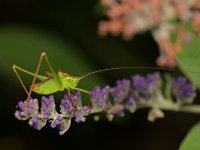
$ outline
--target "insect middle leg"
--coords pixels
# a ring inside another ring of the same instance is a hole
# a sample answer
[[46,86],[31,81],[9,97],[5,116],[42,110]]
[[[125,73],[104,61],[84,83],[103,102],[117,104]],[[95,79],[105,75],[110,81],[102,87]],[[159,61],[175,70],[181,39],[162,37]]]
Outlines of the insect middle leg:
[[71,89],[80,91],[87,94],[90,94],[90,92],[86,90],[79,88],[75,87],[71,87]]

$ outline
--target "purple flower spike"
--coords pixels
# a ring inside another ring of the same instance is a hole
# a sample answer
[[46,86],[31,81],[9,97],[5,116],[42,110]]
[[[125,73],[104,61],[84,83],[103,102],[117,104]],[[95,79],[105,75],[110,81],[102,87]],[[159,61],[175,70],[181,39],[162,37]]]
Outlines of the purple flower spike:
[[44,96],[42,97],[41,102],[42,100],[41,114],[43,118],[47,119],[51,118],[51,117],[55,112],[55,103],[54,98],[51,94],[49,97],[50,98],[48,98]]
[[30,99],[27,101],[23,101],[25,102],[20,101],[18,104],[18,106],[20,110],[21,111],[17,110],[15,113],[15,117],[20,120],[25,120],[31,118],[34,114],[38,112],[38,100],[36,99]]
[[[96,87],[90,91],[90,101],[88,105],[82,105],[81,96],[80,91],[71,91],[65,94],[61,100],[60,107],[60,115],[56,110],[54,98],[51,94],[49,97],[42,96],[41,101],[41,108],[39,112],[38,107],[38,99],[31,99],[25,102],[21,101],[17,104],[19,109],[15,113],[15,117],[20,120],[25,120],[29,119],[29,125],[35,129],[41,130],[46,124],[49,120],[51,128],[55,128],[59,130],[60,135],[64,134],[69,128],[71,123],[71,119],[74,118],[75,122],[79,123],[81,122],[85,122],[87,116],[91,114],[100,113],[105,112],[108,119],[110,122],[116,116],[124,116],[126,111],[133,113],[138,108],[142,108],[150,105],[146,104],[154,104],[164,101],[167,94],[167,100],[171,97],[176,100],[176,104],[182,105],[191,103],[194,98],[195,94],[195,89],[191,84],[187,82],[186,78],[175,78],[172,80],[168,80],[167,89],[163,95],[161,88],[162,83],[159,73],[153,73],[155,74],[150,74],[145,77],[144,76],[136,75],[130,79],[126,79],[118,80],[114,87],[106,86],[104,88]],[[94,118],[98,121],[99,116]],[[114,101],[110,101],[111,98]],[[171,89],[169,88],[171,85]],[[170,93],[172,96],[170,97]]]
[[116,86],[113,88],[112,95],[114,99],[115,104],[116,103],[120,103],[124,101],[127,97],[130,91],[130,80],[123,79],[125,80],[119,80],[116,82]]

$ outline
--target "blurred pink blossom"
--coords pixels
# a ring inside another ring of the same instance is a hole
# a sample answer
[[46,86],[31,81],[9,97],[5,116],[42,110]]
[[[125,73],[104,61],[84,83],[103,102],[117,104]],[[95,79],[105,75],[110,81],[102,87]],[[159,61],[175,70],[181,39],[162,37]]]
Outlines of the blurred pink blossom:
[[[100,36],[105,36],[108,34],[115,36],[121,35],[125,40],[129,40],[137,34],[145,32],[148,30],[153,30],[153,35],[159,46],[160,50],[160,56],[157,61],[158,66],[172,67],[176,67],[176,62],[175,57],[176,53],[181,51],[181,45],[187,38],[188,34],[184,28],[178,29],[176,25],[171,21],[176,20],[184,23],[188,21],[192,22],[194,26],[197,33],[200,34],[200,12],[197,10],[200,10],[200,0],[100,0],[105,9],[105,13],[109,19],[100,22],[99,24],[98,31]],[[170,32],[178,32],[178,38],[175,44],[170,41]]]

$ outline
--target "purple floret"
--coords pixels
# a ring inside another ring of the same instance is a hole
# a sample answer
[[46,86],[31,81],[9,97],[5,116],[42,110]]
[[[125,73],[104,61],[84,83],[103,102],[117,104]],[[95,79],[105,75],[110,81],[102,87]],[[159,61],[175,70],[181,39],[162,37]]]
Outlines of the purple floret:
[[80,95],[80,91],[75,90],[71,91],[69,94],[65,94],[64,97],[66,100],[77,101],[75,100],[79,99]]
[[70,100],[65,98],[64,97],[61,101],[61,106],[63,106],[63,108],[64,108],[66,112],[71,113],[72,113],[73,109],[72,101],[71,103]]
[[117,80],[115,88],[114,86],[113,89],[112,93],[113,99],[115,103],[120,103],[122,102],[127,98],[130,91],[131,86],[130,85],[130,80],[124,79],[122,80]]
[[157,72],[156,72],[152,74],[148,74],[146,80],[147,84],[152,85],[157,85],[160,79],[160,74]]
[[63,117],[62,116],[58,116],[55,120],[53,120],[50,126],[53,128],[55,128],[61,124],[63,119]]
[[86,118],[83,116],[82,112],[78,111],[77,111],[75,115],[75,122],[80,123],[81,122],[85,122]]
[[69,114],[68,115],[72,114],[78,109],[82,106],[81,97],[80,91],[72,91],[69,93],[64,95],[64,97],[61,101],[61,112],[65,114]]
[[83,108],[84,111],[88,113],[91,113],[91,108],[89,106],[85,105]]
[[147,77],[146,78],[140,75],[136,75],[132,77],[132,95],[137,102],[141,97],[142,97],[146,99],[150,98],[153,94],[155,94],[158,89],[159,91],[160,81],[160,77],[159,73],[155,72],[157,73],[147,75]]
[[19,101],[18,104],[19,109],[22,110],[25,108],[25,105],[23,101]]
[[69,93],[64,95],[64,97],[61,101],[61,113],[65,116],[75,117],[75,121],[79,123],[80,122],[84,122],[86,118],[84,116],[82,110],[83,109],[81,100],[81,96],[80,91],[72,91]]
[[125,105],[125,107],[128,111],[130,108],[131,107],[132,107],[134,103],[135,102],[133,98],[129,98],[129,99]]
[[146,78],[146,85],[148,90],[147,91],[146,95],[149,97],[153,95],[154,93],[160,89],[160,84],[161,80],[160,82],[161,79],[160,74],[157,72],[156,72],[152,74],[148,74]]
[[95,88],[95,89],[90,92],[91,94],[91,100],[92,108],[98,109],[102,109],[106,107],[108,104],[108,99],[110,91],[110,87],[108,86],[107,86],[102,89],[98,86],[96,87]]
[[186,78],[184,77],[179,77],[177,78],[173,78],[172,83],[172,92],[174,96],[178,99],[180,99],[193,98],[196,94],[195,88],[193,87],[191,83],[188,83]]
[[146,89],[144,88],[146,87],[145,78],[143,76],[139,75],[136,75],[132,77],[132,85],[135,89],[140,90]]
[[117,109],[110,112],[114,115],[119,115],[123,113],[123,110],[121,109]]
[[52,127],[50,128],[57,128],[59,130],[59,134],[62,135],[69,129],[71,122],[71,118],[66,117],[65,119],[63,116],[59,115],[58,114],[57,118],[56,118],[52,121],[50,126]]
[[34,117],[33,115],[32,119],[29,120],[29,125],[35,129],[38,130],[40,130],[46,125],[47,119],[43,118],[38,114],[34,114]]
[[55,110],[55,103],[53,95],[50,95],[49,98],[48,98],[44,96],[41,98],[42,103],[41,112],[42,117],[46,119],[49,119],[54,112]]
[[25,120],[31,118],[34,114],[38,112],[38,106],[39,108],[38,104],[38,100],[36,99],[30,99],[27,101],[22,102],[21,100],[18,104],[18,106],[20,110],[17,110],[15,113],[15,117],[20,120]]
[[81,96],[80,91],[72,91],[69,93],[64,95],[64,97],[61,101],[61,111],[62,113],[70,115],[70,114],[74,114],[75,111],[81,107],[82,107]]

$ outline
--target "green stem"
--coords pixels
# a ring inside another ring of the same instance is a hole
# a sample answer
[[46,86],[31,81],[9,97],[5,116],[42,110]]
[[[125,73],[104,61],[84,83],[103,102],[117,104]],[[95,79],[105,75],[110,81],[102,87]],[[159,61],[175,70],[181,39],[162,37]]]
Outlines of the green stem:
[[[149,108],[158,108],[164,110],[172,111],[177,112],[184,112],[189,113],[200,114],[200,105],[192,104],[185,105],[181,105],[172,101],[169,100],[160,95],[159,98],[155,98],[155,97],[148,101],[144,101],[144,104],[141,104],[138,108],[138,109]],[[102,110],[98,110],[98,111],[93,112],[94,114],[102,112]],[[125,109],[123,104],[117,104],[122,106],[122,109]],[[107,108],[107,110],[106,111],[110,109],[111,108]]]
[[151,108],[155,107],[165,110],[173,111],[178,112],[184,112],[191,113],[200,114],[200,105],[190,104],[182,106],[178,105],[175,103],[168,103],[169,101],[166,103],[156,103],[150,102],[139,108]]
[[180,111],[191,113],[193,113],[200,114],[200,105],[187,105],[189,106],[184,106],[180,107]]

